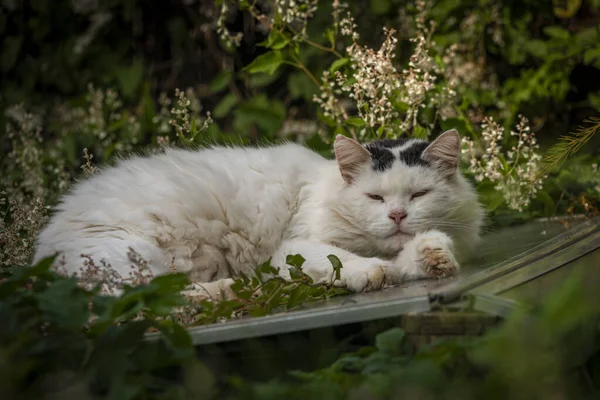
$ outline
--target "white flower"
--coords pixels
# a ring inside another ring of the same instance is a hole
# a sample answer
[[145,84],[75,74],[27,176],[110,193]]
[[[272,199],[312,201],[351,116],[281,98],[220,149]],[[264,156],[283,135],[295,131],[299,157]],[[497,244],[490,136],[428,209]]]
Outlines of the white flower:
[[482,125],[481,143],[484,148],[483,154],[479,155],[473,141],[467,138],[463,138],[463,155],[470,160],[469,170],[480,183],[485,178],[496,184],[495,188],[503,194],[506,203],[509,208],[520,211],[529,206],[531,200],[542,186],[546,176],[538,176],[542,156],[537,152],[539,148],[534,135],[530,132],[529,121],[521,115],[515,130],[510,132],[510,135],[518,137],[517,146],[513,146],[509,151],[503,152],[501,145],[504,135],[504,129],[491,118],[484,118]]

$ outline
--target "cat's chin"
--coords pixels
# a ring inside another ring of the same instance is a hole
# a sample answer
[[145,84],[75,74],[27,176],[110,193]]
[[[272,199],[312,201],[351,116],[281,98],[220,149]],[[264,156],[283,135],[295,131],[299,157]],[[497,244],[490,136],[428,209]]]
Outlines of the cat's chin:
[[391,244],[394,249],[400,251],[404,246],[407,242],[414,238],[414,234],[409,233],[401,230],[397,230],[397,231],[385,237],[386,241]]
[[399,238],[412,239],[410,238],[414,237],[414,234],[412,234],[400,229],[397,230],[386,236],[386,238],[392,239]]

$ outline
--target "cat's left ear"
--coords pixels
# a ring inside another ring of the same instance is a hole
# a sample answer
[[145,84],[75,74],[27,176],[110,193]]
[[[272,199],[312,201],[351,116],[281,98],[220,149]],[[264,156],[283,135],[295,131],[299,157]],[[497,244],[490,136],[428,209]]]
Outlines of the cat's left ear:
[[453,129],[446,131],[439,136],[423,151],[422,156],[423,159],[430,162],[446,175],[451,175],[455,173],[457,169],[460,155],[460,137],[456,129]]
[[340,171],[342,177],[346,183],[350,184],[357,178],[364,164],[368,163],[371,159],[371,155],[367,149],[354,140],[341,135],[337,135],[334,144],[334,149],[335,155]]

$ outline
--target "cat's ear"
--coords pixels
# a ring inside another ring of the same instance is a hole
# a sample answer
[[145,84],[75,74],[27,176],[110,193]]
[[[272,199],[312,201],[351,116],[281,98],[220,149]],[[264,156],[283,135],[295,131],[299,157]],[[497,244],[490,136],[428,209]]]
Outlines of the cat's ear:
[[446,131],[439,136],[423,151],[422,156],[423,159],[430,162],[442,172],[446,175],[451,175],[455,173],[457,169],[460,155],[460,146],[461,142],[460,137],[456,129],[452,129],[447,131]]
[[352,183],[356,178],[359,173],[362,166],[371,161],[371,155],[368,150],[356,141],[341,135],[337,135],[334,144],[334,150],[336,159],[343,179],[348,183]]

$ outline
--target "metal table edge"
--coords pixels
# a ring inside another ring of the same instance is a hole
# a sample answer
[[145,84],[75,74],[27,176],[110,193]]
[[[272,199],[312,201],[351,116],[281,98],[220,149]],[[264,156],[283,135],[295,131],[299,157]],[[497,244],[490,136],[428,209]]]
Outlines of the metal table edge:
[[[427,312],[431,310],[429,299],[427,295],[412,297],[381,302],[373,302],[341,307],[337,306],[322,309],[300,310],[289,313],[243,319],[236,321],[232,321],[188,328],[194,345],[200,345],[233,341],[265,336],[296,332],[360,322],[394,317],[413,312]],[[151,340],[159,338],[160,333],[151,333],[147,335],[147,339]]]

